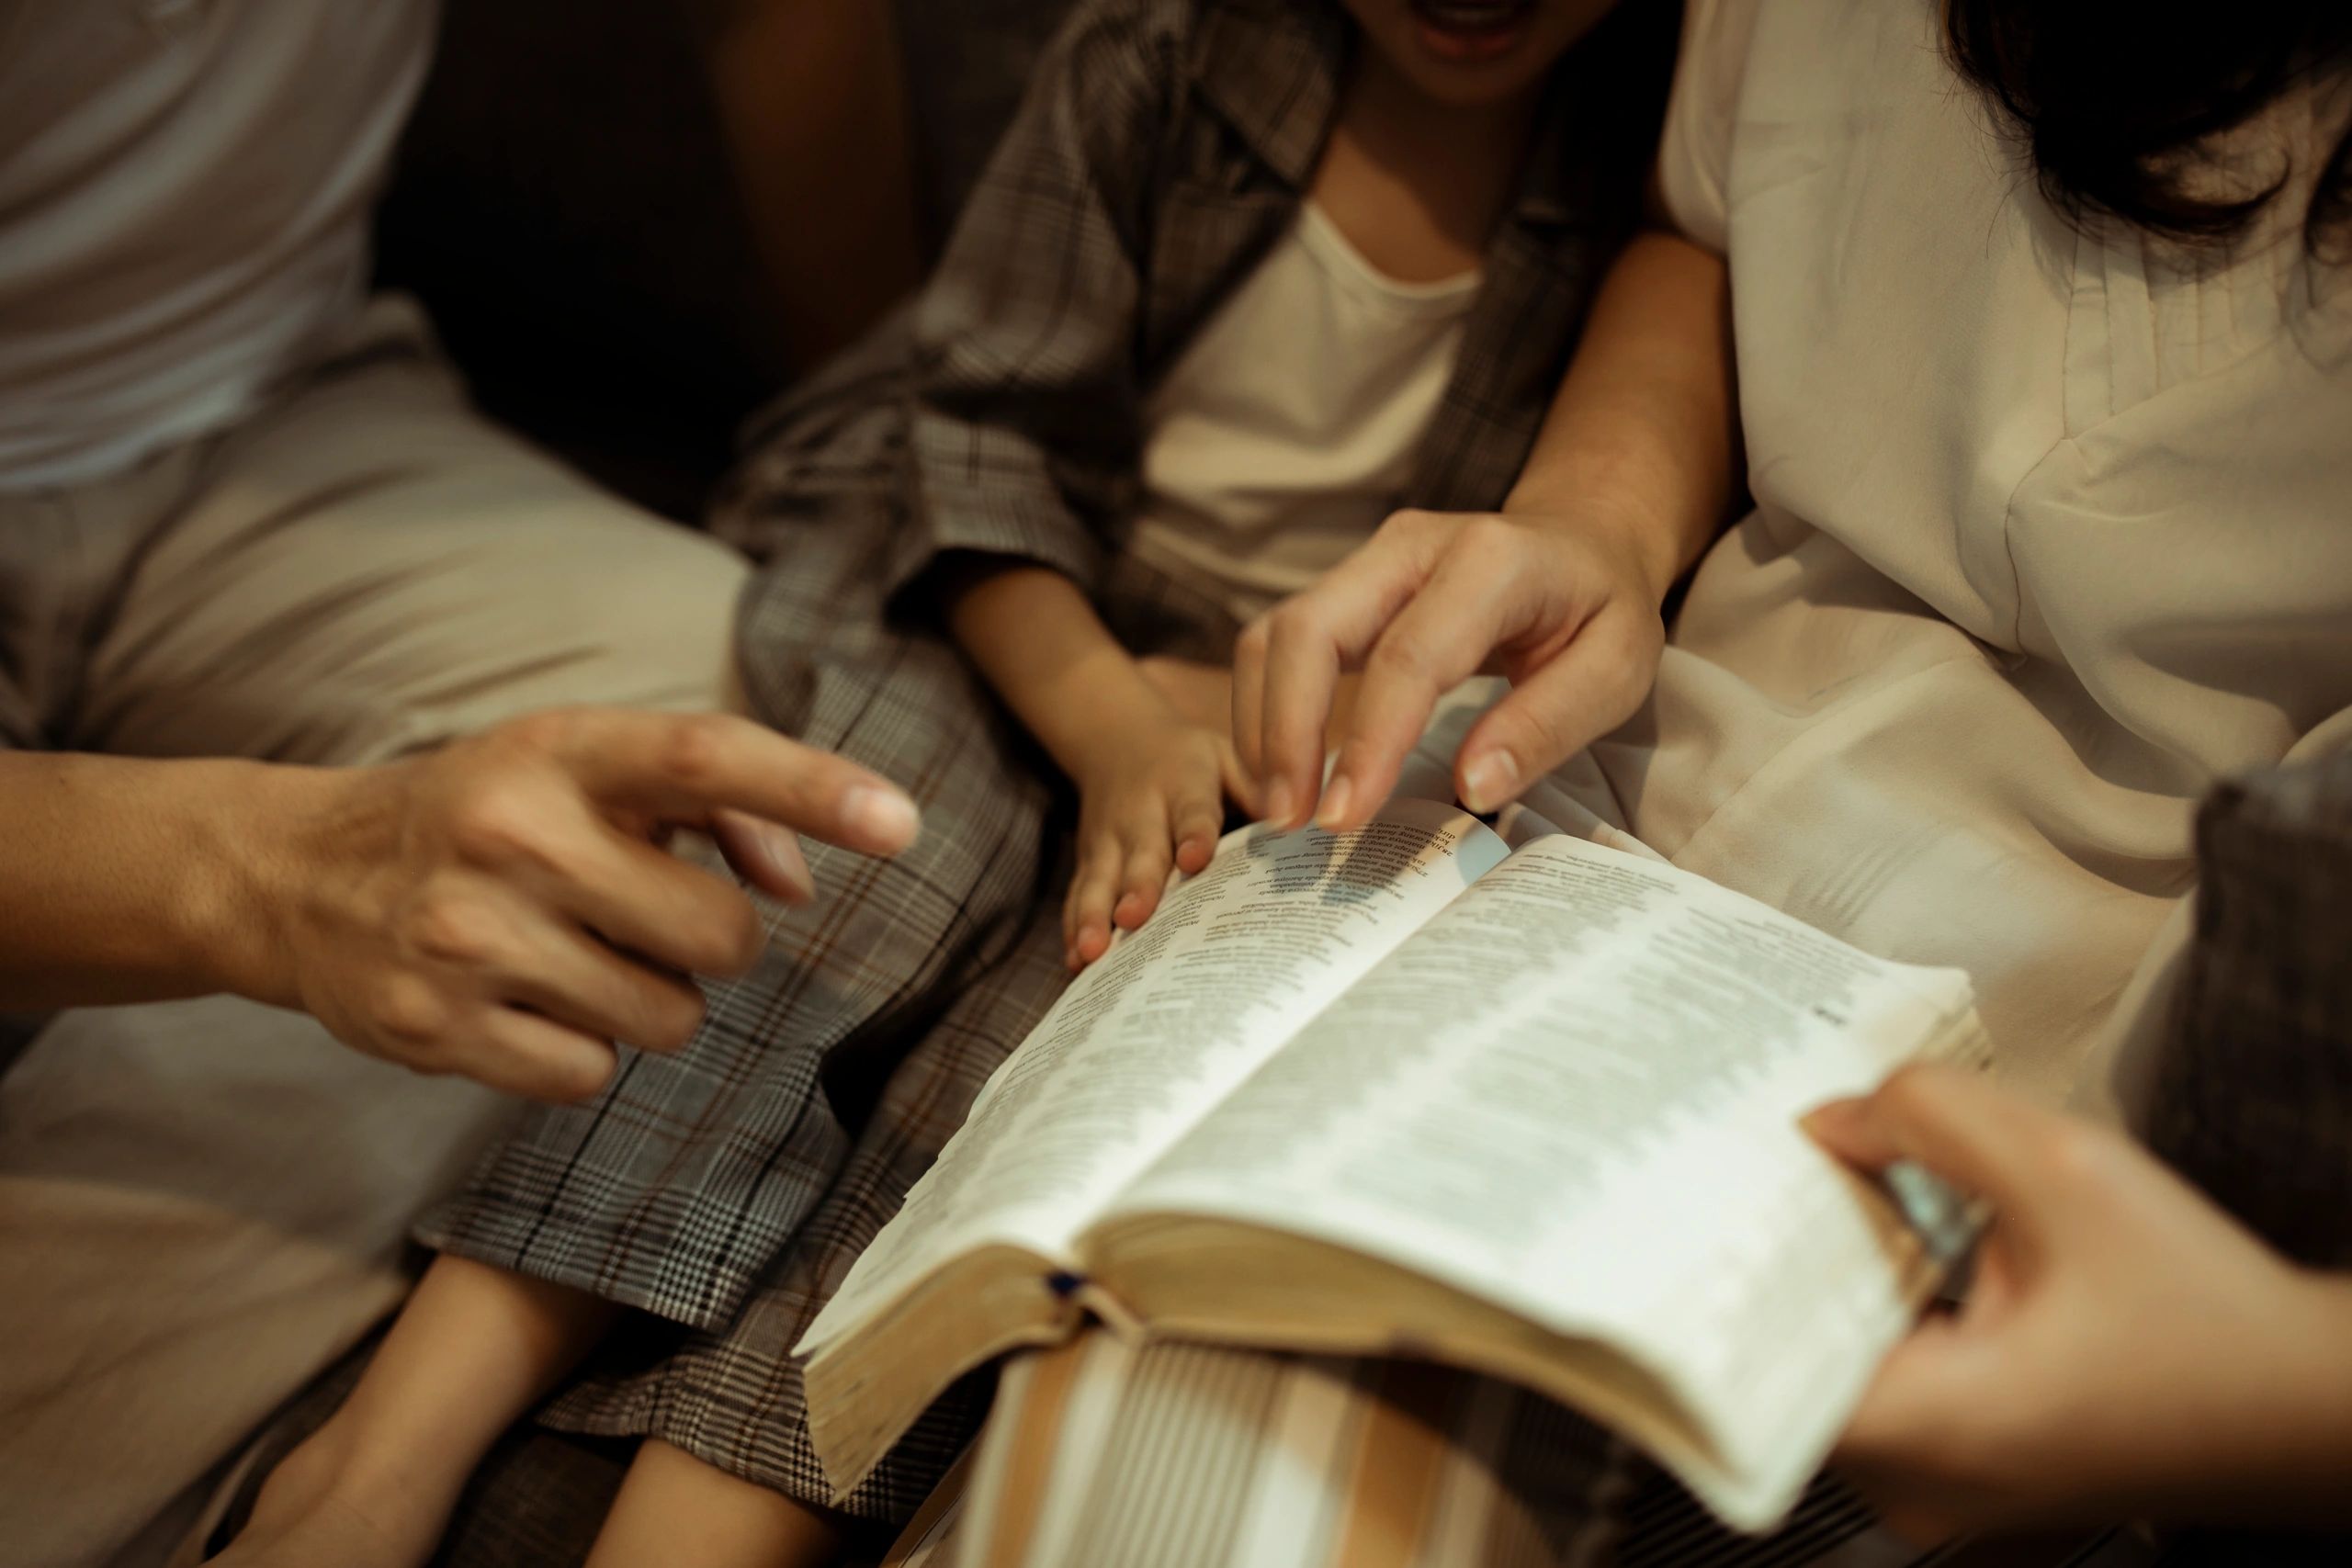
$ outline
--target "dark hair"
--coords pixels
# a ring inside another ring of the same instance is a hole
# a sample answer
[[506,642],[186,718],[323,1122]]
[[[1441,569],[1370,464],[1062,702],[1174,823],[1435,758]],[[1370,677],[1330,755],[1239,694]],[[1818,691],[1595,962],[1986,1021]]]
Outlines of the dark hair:
[[[1950,49],[1959,70],[1986,91],[2018,127],[2047,197],[2072,219],[2109,216],[2181,243],[2222,242],[2240,235],[2296,176],[2288,166],[2267,172],[2258,189],[2207,181],[2216,138],[2246,123],[2287,94],[2307,85],[2321,91],[2352,77],[2352,3],[2343,0],[2230,0],[2227,5],[2172,6],[2129,0],[1944,0]],[[2304,220],[2305,242],[2313,253],[2352,223],[2352,128],[2345,130],[2320,168]]]

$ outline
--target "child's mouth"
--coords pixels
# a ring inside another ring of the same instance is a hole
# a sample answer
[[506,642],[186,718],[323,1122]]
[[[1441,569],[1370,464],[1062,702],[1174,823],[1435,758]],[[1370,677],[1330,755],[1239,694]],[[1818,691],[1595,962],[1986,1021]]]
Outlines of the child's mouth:
[[1527,21],[1540,0],[1411,0],[1411,10],[1419,23],[1423,45],[1439,57],[1459,62],[1485,62],[1510,52],[1523,39]]

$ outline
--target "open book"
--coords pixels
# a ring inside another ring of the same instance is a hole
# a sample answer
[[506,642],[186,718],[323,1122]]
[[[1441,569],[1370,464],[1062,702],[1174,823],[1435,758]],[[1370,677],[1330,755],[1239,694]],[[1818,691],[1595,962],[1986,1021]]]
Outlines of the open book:
[[1781,1517],[1825,1456],[1880,1356],[1905,1329],[1939,1271],[1887,1201],[1805,1140],[1795,1119],[1827,1098],[1867,1090],[1905,1059],[1982,1050],[1964,975],[1881,961],[1659,860],[1557,833],[1499,833],[1447,805],[1400,798],[1354,833],[1231,834],[1209,867],[1076,982],[985,1089],[967,1121],[803,1338],[814,1442],[833,1483],[852,1486],[956,1375],[1006,1350],[1069,1336],[1089,1311],[1123,1331],[1306,1350],[1401,1354],[1480,1370],[1532,1386],[1613,1427],[1672,1470],[1730,1524],[1760,1529]]

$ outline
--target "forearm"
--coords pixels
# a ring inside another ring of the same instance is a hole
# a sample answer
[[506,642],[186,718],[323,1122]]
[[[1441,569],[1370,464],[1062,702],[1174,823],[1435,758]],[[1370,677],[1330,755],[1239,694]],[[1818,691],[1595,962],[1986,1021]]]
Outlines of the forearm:
[[135,1001],[236,988],[250,964],[248,950],[267,940],[255,852],[270,820],[282,818],[284,800],[311,772],[236,761],[146,761],[76,755],[0,753],[0,793],[13,830],[0,839],[0,1006],[35,1008]]
[[1084,595],[1068,578],[1048,569],[1023,564],[978,570],[947,592],[950,631],[994,690],[1068,775],[1078,777],[1102,738],[1108,721],[1159,700],[1136,660],[1114,638]]
[[1573,363],[1503,512],[1517,516],[1619,517],[1634,528],[1657,600],[1699,558],[1725,519],[1736,482],[1738,446],[1727,269],[1723,259],[1673,234],[1655,231],[1638,236],[1614,264],[1597,299]]

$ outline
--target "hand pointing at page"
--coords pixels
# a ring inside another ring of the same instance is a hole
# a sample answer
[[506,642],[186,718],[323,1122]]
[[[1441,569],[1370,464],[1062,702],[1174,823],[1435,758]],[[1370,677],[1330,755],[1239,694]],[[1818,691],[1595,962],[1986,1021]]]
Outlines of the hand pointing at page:
[[[1501,514],[1398,513],[1335,571],[1250,626],[1236,649],[1233,708],[1236,747],[1267,820],[1341,829],[1362,825],[1389,792],[1439,700],[1452,685],[1485,669],[1509,675],[1515,689],[1471,729],[1455,761],[1455,791],[1475,810],[1497,807],[1636,711],[1654,681],[1665,637],[1659,612],[1673,581],[1697,559],[1729,510],[1737,446],[1727,342],[1728,287],[1723,260],[1674,235],[1640,236],[1612,266],[1567,378]],[[1328,791],[1322,791],[1323,728],[1342,671],[1363,673]]]

